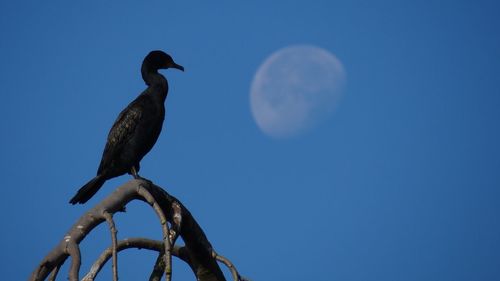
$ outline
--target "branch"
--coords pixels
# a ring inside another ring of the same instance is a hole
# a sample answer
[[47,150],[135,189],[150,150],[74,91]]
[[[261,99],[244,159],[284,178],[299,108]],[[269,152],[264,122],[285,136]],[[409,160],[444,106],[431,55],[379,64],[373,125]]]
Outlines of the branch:
[[215,259],[216,257],[216,260],[225,264],[231,272],[232,276],[234,281],[238,281],[242,279],[241,278],[238,272],[235,267],[230,260],[218,254],[214,251],[213,250],[212,254]]
[[[184,258],[180,257],[188,263],[193,270],[198,280],[203,281],[226,281],[215,259],[212,255],[213,249],[204,232],[189,211],[181,202],[161,188],[146,180],[140,179],[134,179],[117,188],[114,192],[85,214],[76,222],[60,242],[42,261],[32,274],[30,280],[45,280],[50,273],[63,264],[71,254],[72,260],[70,275],[70,280],[78,280],[78,272],[80,268],[80,253],[78,245],[95,227],[106,220],[106,213],[110,215],[123,210],[130,201],[137,199],[147,202],[152,205],[160,219],[162,225],[163,237],[162,250],[167,253],[164,258],[168,262],[168,253],[172,251],[172,245],[179,234],[187,245],[179,250]],[[168,230],[167,221],[171,223],[172,231]],[[170,272],[166,271],[167,279]]]
[[[159,281],[163,272],[164,266],[164,257],[163,244],[161,241],[144,238],[130,238],[117,242],[117,251],[120,252],[120,251],[132,248],[152,250],[160,253],[157,259],[152,273],[149,280],[152,281]],[[90,272],[81,281],[92,281],[107,262],[112,257],[113,249],[114,248],[110,247],[103,251],[103,252],[92,266]],[[232,274],[234,281],[245,280],[239,274],[235,267],[230,260],[213,252],[213,256],[220,262],[224,263],[228,267]],[[182,260],[192,267],[192,264],[189,258],[186,248],[175,246],[172,250],[172,255]],[[195,268],[191,267],[194,273],[198,270]]]
[[112,215],[108,213],[104,213],[103,215],[108,223],[110,229],[112,240],[112,254],[113,260],[112,265],[113,277],[113,281],[118,281],[117,259],[117,238],[116,236],[117,232],[114,221]]
[[169,236],[169,230],[166,217],[165,218],[165,213],[169,213],[162,210],[155,199],[150,192],[146,189],[139,186],[138,193],[151,205],[158,216],[160,220],[162,226],[164,246],[165,253],[166,253],[164,257],[166,281],[171,281],[172,270],[171,267],[172,262],[171,259],[171,242]]
[[52,271],[49,277],[49,281],[55,281],[61,265],[57,265]]
[[165,266],[165,263],[164,254],[161,252],[159,253],[154,265],[153,270],[150,276],[149,281],[161,281],[161,277],[162,277]]
[[[146,238],[129,238],[117,242],[117,246],[116,248],[117,252],[128,249],[132,248],[153,250],[159,252],[163,253],[164,246],[162,241],[148,239]],[[113,248],[109,247],[101,253],[99,257],[94,263],[91,268],[89,272],[81,281],[89,281],[94,280],[97,275],[102,268],[106,263],[112,256]],[[179,250],[175,248],[173,250],[174,255]]]

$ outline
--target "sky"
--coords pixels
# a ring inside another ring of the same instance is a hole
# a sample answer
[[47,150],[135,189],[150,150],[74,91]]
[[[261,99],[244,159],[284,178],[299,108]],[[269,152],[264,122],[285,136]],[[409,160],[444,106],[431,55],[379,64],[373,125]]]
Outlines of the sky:
[[[500,83],[500,38],[498,34],[500,5],[495,1],[188,1],[18,1],[0,1],[0,112],[0,169],[3,181],[0,209],[3,230],[0,234],[0,275],[9,280],[25,280],[79,217],[131,177],[127,175],[109,181],[86,205],[73,206],[67,203],[77,190],[95,174],[109,129],[119,112],[145,88],[139,72],[142,59],[150,50],[163,49],[187,70],[183,73],[175,70],[162,71],[170,83],[165,124],[158,142],[141,163],[141,173],[182,201],[191,211],[218,252],[232,260],[242,275],[252,280],[364,280],[454,280],[500,280]],[[332,53],[342,62],[346,75],[345,88],[334,113],[309,132],[292,138],[274,139],[263,133],[254,122],[249,103],[250,85],[257,69],[274,51],[297,44],[315,45]],[[138,236],[161,239],[161,229],[152,210],[138,202],[132,202],[125,213],[116,216],[119,239]],[[140,280],[148,277],[157,254],[141,250],[128,250],[119,254],[120,280]],[[83,275],[97,255],[111,243],[106,225],[101,225],[82,242]],[[176,261],[172,280],[195,280],[186,265]],[[109,265],[97,280],[110,280]],[[60,274],[60,281],[65,279],[67,265]]]

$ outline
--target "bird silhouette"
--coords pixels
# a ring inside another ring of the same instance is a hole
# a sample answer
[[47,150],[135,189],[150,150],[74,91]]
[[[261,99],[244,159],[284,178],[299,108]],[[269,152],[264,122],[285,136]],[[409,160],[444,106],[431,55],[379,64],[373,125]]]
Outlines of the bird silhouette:
[[106,180],[128,173],[134,176],[134,178],[139,178],[140,162],[145,155],[152,149],[160,134],[165,115],[165,109],[164,105],[168,92],[168,84],[166,78],[157,71],[161,69],[175,68],[184,71],[183,67],[175,63],[171,56],[161,51],[157,50],[149,53],[145,58],[142,64],[141,71],[142,77],[148,87],[120,113],[109,132],[99,167],[96,176],[83,186],[70,201],[71,204],[85,203],[100,189]]

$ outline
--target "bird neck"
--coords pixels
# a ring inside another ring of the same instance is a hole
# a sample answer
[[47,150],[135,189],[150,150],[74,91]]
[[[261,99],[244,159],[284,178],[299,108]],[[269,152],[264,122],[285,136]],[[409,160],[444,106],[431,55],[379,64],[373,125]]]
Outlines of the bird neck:
[[162,85],[167,83],[166,78],[155,69],[148,69],[147,67],[143,67],[141,70],[142,77],[145,82],[148,86]]
[[155,88],[160,92],[160,96],[159,97],[164,101],[166,98],[168,91],[168,83],[165,77],[156,70],[152,70],[147,68],[148,67],[143,67],[141,70],[142,76],[146,84],[151,88]]

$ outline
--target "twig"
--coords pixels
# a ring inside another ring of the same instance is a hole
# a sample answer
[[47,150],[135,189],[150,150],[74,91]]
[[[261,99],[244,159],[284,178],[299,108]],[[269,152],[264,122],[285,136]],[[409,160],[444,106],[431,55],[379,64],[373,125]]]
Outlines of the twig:
[[226,265],[231,272],[232,276],[234,281],[240,281],[241,279],[239,274],[236,268],[232,262],[228,259],[218,254],[214,251],[212,253],[213,257],[217,259],[220,263],[221,262]]
[[117,258],[117,232],[113,218],[113,216],[109,213],[104,211],[103,215],[105,218],[109,226],[111,234],[112,242],[112,263],[113,281],[118,281],[118,272],[117,265],[118,267]]
[[138,194],[142,196],[153,208],[160,220],[162,226],[165,256],[165,271],[166,281],[171,281],[172,270],[171,265],[172,265],[171,250],[172,244],[171,246],[171,241],[169,237],[169,230],[167,220],[162,210],[159,206],[157,202],[149,191],[142,187],[142,185],[139,185],[137,190]]

